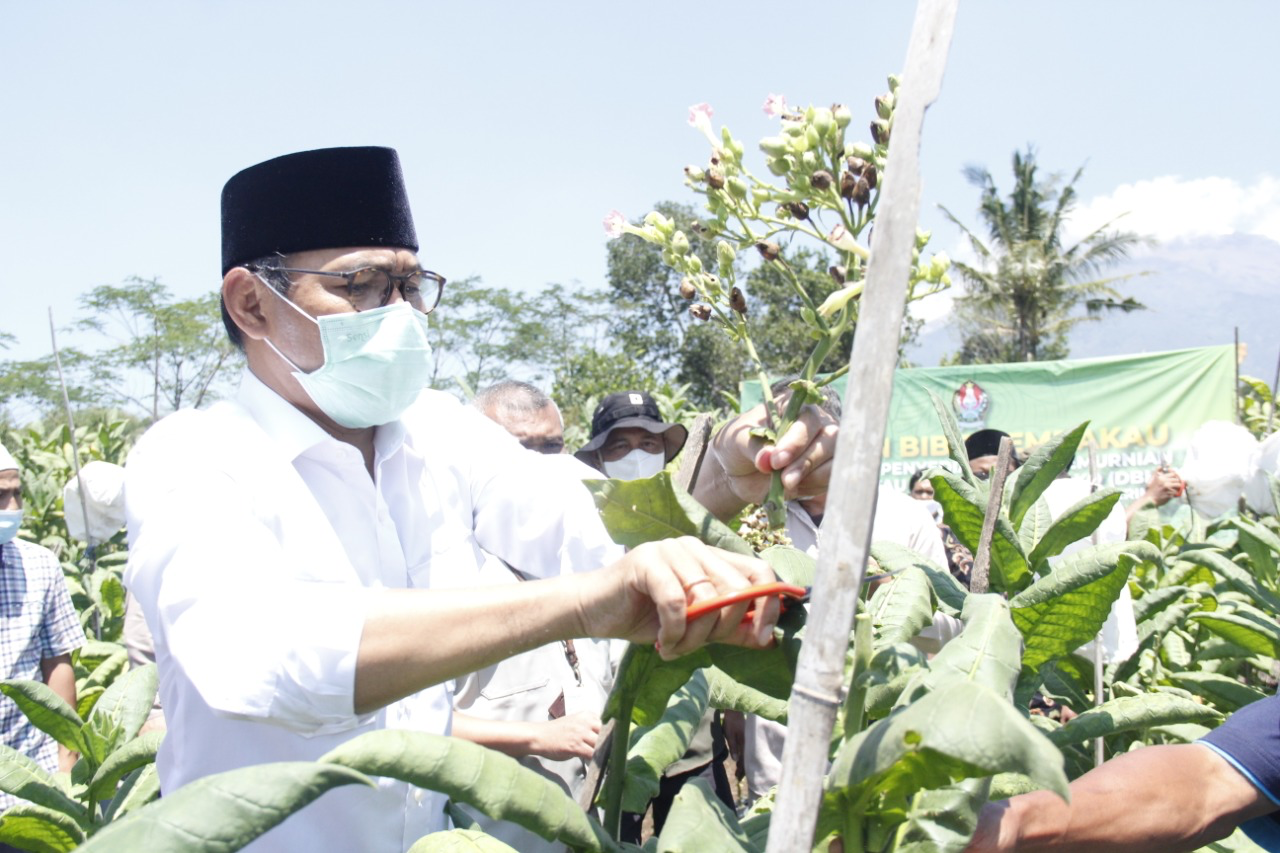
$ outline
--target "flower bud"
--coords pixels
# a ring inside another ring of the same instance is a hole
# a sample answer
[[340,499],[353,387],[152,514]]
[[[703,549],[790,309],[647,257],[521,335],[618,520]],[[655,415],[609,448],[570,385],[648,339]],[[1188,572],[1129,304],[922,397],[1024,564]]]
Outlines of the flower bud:
[[777,136],[767,137],[760,140],[759,146],[762,151],[771,157],[780,157],[786,155],[788,148],[787,142],[783,137]]
[[725,185],[725,179],[723,171],[715,166],[713,166],[706,171],[706,182],[711,187],[718,190],[723,189]]
[[887,79],[890,90],[891,93],[896,94],[900,84],[900,76],[895,74],[890,74]]
[[746,199],[748,192],[748,188],[746,183],[738,177],[732,177],[727,180],[727,186],[729,191],[732,196],[740,200]]
[[676,255],[668,248],[664,248],[662,251],[661,256],[663,263],[669,266],[675,266],[676,262]]
[[687,178],[692,182],[699,183],[703,181],[705,177],[704,171],[695,165],[689,165],[685,167],[684,172]]
[[736,257],[736,252],[732,246],[724,240],[721,240],[716,243],[717,260],[722,272],[732,268]]
[[695,254],[691,254],[687,259],[687,266],[694,272],[699,274],[702,270],[702,263],[700,258]]
[[875,106],[877,114],[881,119],[888,120],[892,116],[895,103],[895,99],[893,93],[886,93],[875,98]]
[[786,208],[795,219],[803,221],[809,219],[810,211],[808,205],[803,202],[798,201],[787,204]]
[[784,158],[776,158],[767,160],[767,166],[770,172],[776,176],[782,176],[787,174],[790,170],[790,162]]
[[820,136],[825,137],[829,135],[835,128],[835,121],[831,111],[826,108],[816,108],[812,119],[813,125]]
[[685,277],[681,279],[679,286],[679,292],[682,298],[686,300],[692,300],[697,294],[697,289],[690,278]]
[[844,285],[847,279],[847,267],[840,265],[834,265],[828,268],[828,273],[837,285]]
[[889,140],[890,132],[890,127],[889,122],[883,119],[877,119],[870,124],[870,131],[872,138],[876,145],[887,145]]
[[944,252],[939,252],[932,257],[930,262],[929,279],[936,281],[940,281],[950,268],[951,263],[948,255]]
[[690,244],[687,237],[683,231],[676,231],[671,239],[671,250],[676,254],[680,256],[688,255],[690,249]]
[[760,241],[755,244],[757,249],[765,261],[775,261],[779,256],[780,252],[780,248],[778,244],[773,242]]
[[730,306],[733,311],[737,313],[745,316],[747,309],[745,297],[741,289],[735,286],[731,289],[730,298]]
[[705,321],[710,319],[712,312],[711,306],[705,303],[697,303],[690,306],[689,311],[690,315],[695,319]]
[[820,191],[826,191],[831,187],[834,179],[830,172],[825,170],[819,170],[811,174],[810,181],[813,187]]
[[821,141],[821,136],[816,126],[811,124],[806,131],[806,139],[810,149],[815,149],[820,147]]
[[838,127],[842,129],[846,127],[850,124],[852,117],[851,111],[844,104],[833,104],[831,109],[834,121]]
[[857,142],[847,147],[847,153],[851,156],[859,158],[863,160],[869,161],[873,159],[875,153],[872,147],[862,142]]
[[917,228],[916,234],[915,245],[917,249],[923,249],[928,243],[931,238],[931,231],[923,229]]

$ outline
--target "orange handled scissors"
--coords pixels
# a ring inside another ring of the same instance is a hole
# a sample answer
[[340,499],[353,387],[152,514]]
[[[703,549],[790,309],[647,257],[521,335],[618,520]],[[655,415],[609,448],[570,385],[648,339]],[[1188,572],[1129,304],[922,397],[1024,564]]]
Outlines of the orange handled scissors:
[[[698,601],[688,606],[685,619],[691,621],[713,611],[745,601],[761,597],[776,595],[784,599],[792,599],[800,603],[808,602],[812,587],[803,587],[780,582],[773,582],[748,587],[730,594]],[[784,607],[790,602],[784,601]]]

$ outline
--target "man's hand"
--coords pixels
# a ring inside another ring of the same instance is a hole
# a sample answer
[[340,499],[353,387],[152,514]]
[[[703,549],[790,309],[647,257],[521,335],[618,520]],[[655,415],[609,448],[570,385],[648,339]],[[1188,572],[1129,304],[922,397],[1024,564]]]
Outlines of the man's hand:
[[1177,473],[1168,468],[1161,468],[1154,472],[1145,490],[1145,497],[1156,507],[1162,506],[1172,499],[1181,495],[1184,489],[1184,483]]
[[[763,439],[749,435],[752,429],[767,425],[765,407],[763,403],[734,418],[713,436],[704,468],[695,487],[695,497],[720,519],[731,517],[747,504],[762,502],[768,493],[772,472],[781,471],[786,498],[808,497],[826,494],[835,453],[838,423],[832,415],[811,404],[804,407],[799,418],[775,445],[768,445]],[[784,405],[788,395],[778,397],[779,405]]]
[[579,636],[614,637],[640,643],[655,642],[664,658],[673,659],[713,641],[761,648],[772,641],[772,630],[779,613],[779,599],[771,596],[754,601],[755,616],[744,624],[742,620],[752,602],[743,602],[709,613],[690,622],[686,620],[686,608],[693,603],[775,580],[773,573],[764,561],[709,547],[690,536],[641,544],[605,570],[579,575],[579,613],[583,629]]
[[538,741],[531,753],[553,760],[564,760],[576,757],[588,761],[593,757],[601,727],[601,721],[598,714],[587,710],[535,725],[539,726]]

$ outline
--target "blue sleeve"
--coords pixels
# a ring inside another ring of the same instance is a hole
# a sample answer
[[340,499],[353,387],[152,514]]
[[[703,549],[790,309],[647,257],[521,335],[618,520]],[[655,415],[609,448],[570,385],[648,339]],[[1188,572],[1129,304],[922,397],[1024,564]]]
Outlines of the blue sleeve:
[[[1280,807],[1280,696],[1273,696],[1238,709],[1221,726],[1202,737],[1199,742],[1213,750],[1230,763],[1276,805]],[[1255,841],[1269,850],[1279,849],[1276,845],[1280,839],[1280,812],[1245,823],[1241,828]]]

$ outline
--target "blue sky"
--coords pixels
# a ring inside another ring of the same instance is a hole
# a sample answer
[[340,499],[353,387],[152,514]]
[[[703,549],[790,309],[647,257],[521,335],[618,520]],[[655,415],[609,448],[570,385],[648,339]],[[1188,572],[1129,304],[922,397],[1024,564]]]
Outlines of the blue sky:
[[[27,3],[0,2],[0,95],[6,131],[0,137],[0,230],[8,282],[0,329],[20,338],[8,357],[30,358],[48,352],[47,308],[62,325],[74,319],[78,294],[132,275],[158,277],[179,294],[195,296],[219,286],[218,197],[224,180],[244,166],[290,151],[334,145],[386,143],[401,150],[426,264],[452,278],[479,274],[488,284],[535,290],[551,283],[599,286],[606,270],[602,216],[613,207],[638,218],[660,199],[693,200],[682,184],[682,166],[706,160],[706,142],[684,123],[688,105],[706,100],[749,149],[774,126],[760,109],[767,93],[782,93],[793,103],[849,103],[859,127],[871,119],[872,100],[904,58],[914,4],[903,2],[817,4],[648,2],[233,2]],[[1047,170],[1068,172],[1084,164],[1082,221],[1130,209],[1129,223],[1164,239],[1241,231],[1280,239],[1280,185],[1272,158],[1280,122],[1274,105],[1280,6],[1270,3],[962,1],[943,93],[925,120],[922,223],[935,231],[935,248],[954,250],[958,235],[935,210],[939,202],[971,222],[977,196],[960,174],[966,164],[984,164],[1006,185],[1011,151],[1032,142]]]

